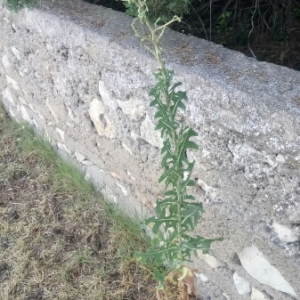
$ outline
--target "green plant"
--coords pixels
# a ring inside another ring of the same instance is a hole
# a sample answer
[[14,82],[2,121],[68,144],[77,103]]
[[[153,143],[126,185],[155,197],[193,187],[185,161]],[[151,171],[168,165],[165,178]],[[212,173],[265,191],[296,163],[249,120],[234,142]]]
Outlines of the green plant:
[[155,74],[156,84],[151,90],[149,94],[153,99],[149,105],[157,108],[155,115],[156,123],[155,129],[160,131],[163,142],[161,167],[163,168],[163,174],[159,177],[159,182],[164,182],[165,186],[164,199],[157,199],[156,216],[145,220],[146,224],[151,226],[152,234],[152,247],[145,252],[135,254],[142,263],[153,261],[158,265],[164,265],[166,268],[154,268],[154,275],[159,284],[158,289],[164,289],[165,278],[176,274],[179,279],[187,285],[190,292],[195,292],[192,270],[185,265],[191,260],[192,254],[196,255],[199,248],[204,254],[209,251],[211,243],[220,239],[206,239],[200,236],[195,237],[189,234],[195,229],[201,215],[204,211],[202,204],[196,201],[195,197],[189,194],[187,188],[196,184],[191,178],[194,163],[187,158],[187,150],[192,149],[198,150],[198,145],[190,139],[198,135],[191,127],[177,121],[176,117],[179,109],[185,110],[185,103],[188,99],[186,92],[176,89],[182,84],[179,82],[172,84],[174,72],[167,69],[162,58],[162,49],[159,44],[167,26],[181,19],[175,16],[163,25],[159,25],[159,19],[153,24],[147,16],[148,9],[146,1],[140,0],[127,0],[128,3],[136,5],[138,13],[138,20],[147,26],[149,31],[148,35],[140,33],[135,26],[135,20],[132,25],[137,36],[141,38],[144,45],[156,58],[160,66],[159,71]]
[[[177,15],[182,16],[185,14],[189,13],[190,7],[192,0],[171,0],[173,1],[167,0],[145,0],[144,3],[147,8],[147,17],[151,22],[155,23],[155,20],[159,22],[164,23],[171,19],[173,15]],[[134,1],[129,1],[125,0],[124,2],[127,9],[126,14],[136,17],[139,17],[138,7],[135,5]]]
[[216,30],[218,35],[219,35],[221,44],[224,45],[226,44],[226,35],[231,32],[232,32],[233,28],[229,23],[230,23],[231,17],[231,12],[227,11],[225,11],[219,16],[218,21],[216,25]]
[[17,12],[18,11],[26,7],[28,8],[32,8],[36,7],[36,5],[41,1],[39,0],[4,0],[4,3],[5,5],[9,10]]

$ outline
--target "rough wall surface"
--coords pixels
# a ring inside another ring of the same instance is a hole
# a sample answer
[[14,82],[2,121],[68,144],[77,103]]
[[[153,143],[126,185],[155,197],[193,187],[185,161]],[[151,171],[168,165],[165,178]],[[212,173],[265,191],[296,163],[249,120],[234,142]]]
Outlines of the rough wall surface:
[[[181,117],[198,131],[201,151],[189,153],[196,161],[194,175],[199,185],[193,190],[199,200],[204,202],[206,213],[196,233],[208,237],[223,237],[224,241],[214,244],[210,255],[202,255],[194,261],[200,293],[203,299],[252,299],[299,299],[300,291],[300,72],[258,61],[208,42],[169,31],[164,40],[167,64],[176,71],[176,80],[182,81],[190,99],[187,110]],[[25,11],[13,16],[0,6],[0,89],[4,106],[11,116],[19,120],[24,119],[46,135],[61,154],[76,161],[87,177],[92,179],[107,199],[114,201],[129,212],[143,213],[145,208],[152,210],[156,197],[162,193],[162,187],[156,183],[160,174],[159,159],[161,140],[154,131],[153,110],[148,107],[149,102],[148,93],[154,81],[152,75],[158,66],[151,56],[144,50],[130,28],[131,19],[119,13],[76,0],[72,1],[45,2],[39,10]]]

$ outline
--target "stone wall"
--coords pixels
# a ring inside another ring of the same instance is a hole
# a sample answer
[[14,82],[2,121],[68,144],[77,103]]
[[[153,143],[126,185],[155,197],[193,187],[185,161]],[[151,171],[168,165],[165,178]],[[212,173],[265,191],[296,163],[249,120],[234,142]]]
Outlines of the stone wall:
[[[224,241],[214,244],[210,255],[202,255],[194,261],[200,293],[203,299],[253,299],[299,299],[300,291],[300,86],[300,72],[247,58],[242,54],[199,39],[168,31],[163,42],[168,66],[176,71],[176,80],[182,81],[190,99],[186,113],[180,114],[183,120],[194,127],[199,134],[197,141],[201,146],[201,151],[187,153],[197,162],[194,174],[198,184],[194,191],[199,201],[204,201],[206,213],[196,233],[208,237],[223,237]],[[152,210],[156,197],[162,193],[162,186],[158,185],[161,140],[154,131],[153,110],[148,107],[149,102],[148,93],[154,82],[152,74],[157,69],[157,63],[141,46],[131,29],[131,19],[114,11],[75,0],[45,1],[38,10],[24,11],[15,16],[0,6],[0,89],[4,106],[13,119],[26,120],[47,137],[60,154],[76,162],[87,178],[91,178],[107,199],[115,202],[130,213],[144,214]]]

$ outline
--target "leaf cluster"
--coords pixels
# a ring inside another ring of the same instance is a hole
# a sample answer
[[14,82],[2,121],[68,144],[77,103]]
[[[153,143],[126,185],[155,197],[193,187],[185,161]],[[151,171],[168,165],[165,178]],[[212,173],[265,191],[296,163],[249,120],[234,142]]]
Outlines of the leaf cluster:
[[[147,15],[150,21],[153,23],[159,18],[161,23],[165,23],[169,20],[175,15],[182,16],[188,13],[190,9],[191,0],[175,0],[171,1],[167,0],[146,0],[145,3],[148,9]],[[136,17],[138,16],[138,11],[137,7],[134,2],[126,1],[124,3],[127,9],[125,14]]]

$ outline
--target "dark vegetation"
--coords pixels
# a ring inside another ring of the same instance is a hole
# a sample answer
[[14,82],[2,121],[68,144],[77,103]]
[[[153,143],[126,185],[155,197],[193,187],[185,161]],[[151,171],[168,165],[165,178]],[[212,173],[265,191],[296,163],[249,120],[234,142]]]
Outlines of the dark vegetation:
[[[178,0],[147,0],[151,18],[153,20],[160,16],[162,22],[171,18],[175,13],[182,18],[182,22],[172,25],[174,30],[218,43],[234,50],[240,51],[249,56],[255,57],[256,59],[270,62],[300,71],[300,1],[292,0]],[[91,3],[107,7],[124,12],[135,17],[136,13],[135,7],[126,7],[124,3],[120,1],[110,0],[83,0]]]

